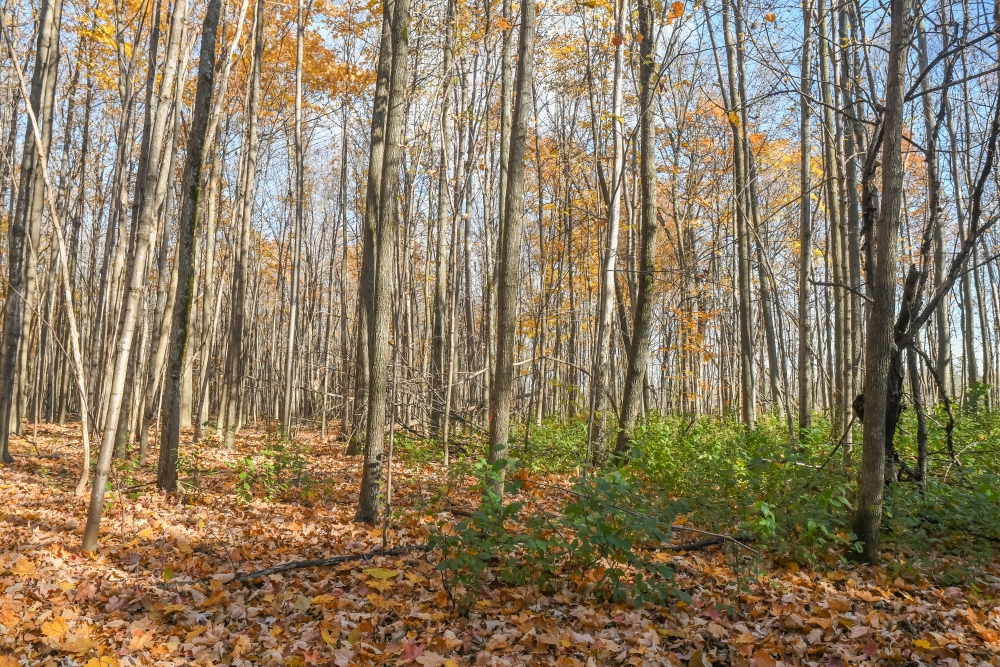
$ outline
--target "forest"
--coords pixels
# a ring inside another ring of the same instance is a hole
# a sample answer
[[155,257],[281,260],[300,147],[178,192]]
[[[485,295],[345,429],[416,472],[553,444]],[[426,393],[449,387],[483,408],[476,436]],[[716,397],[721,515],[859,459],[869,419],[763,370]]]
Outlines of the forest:
[[0,667],[133,667],[140,665],[513,667],[704,666],[1000,665],[1000,166],[1000,0],[686,0],[3,0],[0,24]]

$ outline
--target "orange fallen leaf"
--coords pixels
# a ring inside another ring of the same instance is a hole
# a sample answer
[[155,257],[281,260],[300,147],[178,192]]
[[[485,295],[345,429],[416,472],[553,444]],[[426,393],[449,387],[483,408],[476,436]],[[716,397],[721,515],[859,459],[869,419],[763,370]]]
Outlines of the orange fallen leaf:
[[997,642],[1000,637],[997,632],[991,629],[977,623],[973,623],[973,627],[977,634],[985,641],[990,643]]
[[763,649],[759,649],[754,654],[753,659],[756,667],[776,667],[777,663],[775,659],[771,657],[769,653]]

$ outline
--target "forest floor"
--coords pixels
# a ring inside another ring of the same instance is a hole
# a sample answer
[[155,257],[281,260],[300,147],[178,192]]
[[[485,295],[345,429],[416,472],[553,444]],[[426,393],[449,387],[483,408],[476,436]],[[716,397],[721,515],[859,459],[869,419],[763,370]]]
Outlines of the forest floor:
[[[487,588],[469,608],[455,609],[433,554],[423,551],[295,570],[243,583],[233,575],[299,560],[369,552],[382,547],[382,530],[353,523],[361,459],[344,456],[344,446],[304,432],[297,449],[284,449],[280,463],[300,477],[294,493],[277,489],[274,498],[250,497],[240,489],[262,471],[240,462],[275,443],[272,433],[245,430],[232,452],[210,441],[187,449],[182,469],[191,485],[169,496],[146,484],[155,479],[155,455],[144,469],[118,469],[105,513],[98,553],[86,554],[79,549],[88,500],[72,495],[80,465],[80,428],[44,425],[34,437],[11,438],[15,464],[0,469],[0,667],[36,665],[106,667],[117,665],[357,665],[384,664],[442,667],[541,664],[571,667],[606,665],[810,665],[885,664],[1000,665],[1000,565],[977,564],[962,584],[948,587],[914,565],[905,577],[892,577],[881,567],[854,567],[838,561],[808,566],[765,559],[754,565],[718,547],[691,553],[666,553],[692,603],[639,609],[606,601],[568,580],[560,592],[543,596],[536,586]],[[447,507],[473,507],[472,480],[449,475],[442,466],[397,459],[394,469],[396,511],[387,536],[389,547],[425,544],[429,529],[453,518]],[[565,478],[546,476],[546,483],[565,484]]]

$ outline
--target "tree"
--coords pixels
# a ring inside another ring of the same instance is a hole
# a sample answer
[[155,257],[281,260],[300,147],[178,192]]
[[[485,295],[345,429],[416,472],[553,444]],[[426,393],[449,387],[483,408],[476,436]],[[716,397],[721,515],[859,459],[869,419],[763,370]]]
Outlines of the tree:
[[879,541],[884,483],[887,405],[891,368],[896,351],[895,326],[898,251],[897,242],[901,218],[903,182],[902,138],[904,126],[904,106],[906,67],[912,30],[912,0],[892,0],[890,5],[891,39],[887,65],[885,107],[882,124],[882,190],[884,198],[874,231],[875,265],[868,268],[871,291],[872,307],[866,330],[866,365],[864,381],[864,409],[863,450],[857,507],[853,523],[853,531],[863,543],[862,558],[873,563],[879,558]]
[[[59,0],[44,0],[40,6],[34,68],[28,102],[38,121],[42,145],[40,154],[35,144],[36,139],[32,127],[26,127],[16,208],[8,230],[8,283],[3,322],[3,336],[0,351],[0,386],[7,388],[0,392],[0,461],[7,464],[14,462],[8,447],[10,431],[19,429],[22,414],[13,389],[18,385],[17,367],[19,354],[26,359],[27,338],[24,325],[30,309],[33,286],[32,256],[37,252],[44,202],[44,178],[38,162],[47,157],[52,137],[53,104],[56,86],[59,55],[59,39],[63,2]],[[22,361],[20,373],[22,378],[28,374]],[[17,58],[17,54],[11,50],[11,58]]]
[[631,342],[629,348],[619,420],[619,431],[616,443],[616,454],[620,457],[628,453],[639,410],[646,375],[652,328],[652,311],[656,279],[656,246],[659,223],[657,215],[657,177],[655,145],[655,119],[654,115],[657,80],[655,11],[649,0],[640,0],[638,25],[640,94],[639,101],[639,156],[641,167],[641,232],[638,257],[638,288],[634,307]]
[[[96,548],[106,486],[111,469],[113,449],[122,403],[125,380],[140,302],[145,286],[146,257],[149,251],[150,237],[155,224],[156,204],[153,197],[143,197],[140,213],[131,272],[128,278],[120,322],[118,341],[111,366],[110,389],[104,422],[104,433],[99,451],[96,475],[92,488],[83,543],[84,550],[91,551]],[[179,64],[181,37],[187,13],[187,0],[178,0],[174,8],[160,89],[160,93],[150,138],[150,154],[159,155],[161,151],[174,80]],[[146,192],[155,192],[158,170],[149,169],[142,185]]]
[[173,317],[167,372],[164,436],[161,441],[157,480],[158,488],[175,492],[177,484],[177,464],[181,423],[181,386],[183,379],[185,358],[189,351],[191,315],[195,278],[195,243],[201,206],[202,176],[215,77],[216,35],[220,18],[222,0],[210,0],[203,21],[197,85],[182,181],[177,253],[175,260],[178,264],[177,291]]
[[[497,271],[497,329],[495,365],[490,385],[488,451],[488,461],[492,466],[507,460],[510,431],[510,417],[513,388],[514,361],[520,255],[524,217],[525,158],[534,66],[535,38],[535,3],[531,0],[522,0],[520,8],[520,23],[517,66],[513,94],[513,105],[506,185],[498,246]],[[503,491],[504,471],[501,467],[492,481],[492,492],[500,496]]]
[[369,384],[368,389],[368,407],[364,451],[364,465],[356,521],[373,525],[378,519],[378,495],[381,477],[387,401],[390,323],[393,293],[392,251],[395,240],[395,224],[398,210],[399,178],[409,76],[409,31],[410,27],[409,0],[395,0],[385,4],[384,20],[392,26],[392,55],[385,128],[385,149],[376,225],[370,231],[374,246],[373,289],[368,315]]

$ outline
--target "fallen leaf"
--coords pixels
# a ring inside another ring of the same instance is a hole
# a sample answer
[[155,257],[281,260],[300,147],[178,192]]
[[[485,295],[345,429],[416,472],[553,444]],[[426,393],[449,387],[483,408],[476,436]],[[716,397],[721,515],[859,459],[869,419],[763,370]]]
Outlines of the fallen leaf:
[[753,660],[756,667],[776,667],[777,663],[775,659],[771,657],[769,653],[762,649],[758,649],[753,656]]
[[42,627],[42,632],[46,637],[55,638],[60,638],[68,632],[68,623],[62,616],[54,618],[50,621],[43,624]]
[[117,657],[108,655],[110,656],[102,656],[98,658],[91,658],[85,665],[85,667],[119,667],[119,662]]
[[15,562],[10,571],[15,574],[25,575],[35,573],[36,571],[36,566],[31,560],[25,557],[21,557]]
[[870,628],[866,626],[862,625],[857,625],[852,627],[850,631],[850,635],[852,639],[856,639],[865,635],[869,632]]
[[831,597],[829,600],[829,606],[831,610],[840,613],[845,613],[851,610],[852,606],[849,599],[841,597]]
[[375,579],[382,580],[384,581],[390,578],[396,577],[399,573],[398,570],[389,570],[382,568],[372,568],[364,570],[366,574]]
[[973,628],[976,632],[984,641],[992,643],[998,641],[998,633],[991,629],[977,623],[973,623]]
[[349,648],[342,648],[335,651],[334,663],[339,667],[347,667],[353,658],[354,656],[354,651]]
[[439,667],[445,663],[445,658],[437,653],[430,651],[425,651],[415,658],[415,661],[424,667]]
[[75,654],[87,652],[93,647],[93,642],[89,637],[72,635],[58,646],[63,651]]
[[248,651],[250,643],[250,639],[246,634],[241,634],[232,642],[231,652],[234,657],[240,657]]

